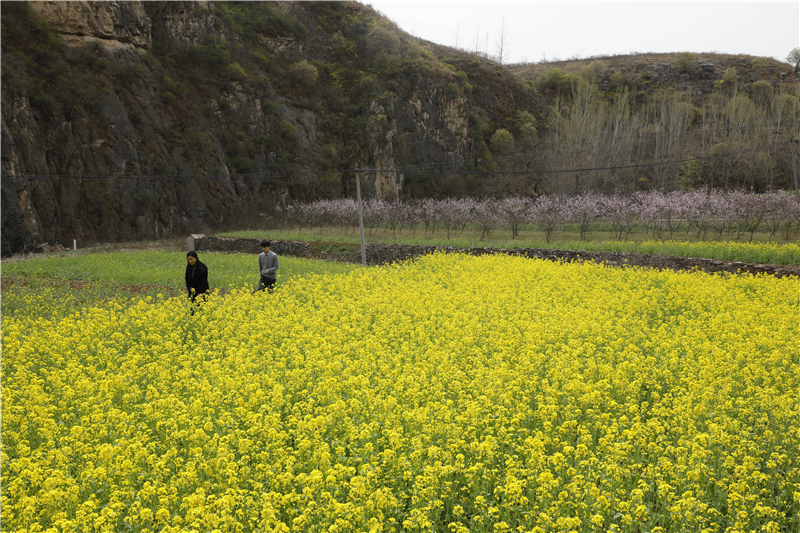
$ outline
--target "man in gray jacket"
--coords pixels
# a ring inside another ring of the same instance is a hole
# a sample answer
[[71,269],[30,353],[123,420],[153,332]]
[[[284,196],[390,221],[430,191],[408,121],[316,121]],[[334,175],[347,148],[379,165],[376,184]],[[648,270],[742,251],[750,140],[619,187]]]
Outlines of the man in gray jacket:
[[259,256],[259,263],[260,279],[257,291],[268,289],[269,293],[273,291],[276,283],[277,273],[279,266],[278,257],[274,252],[270,251],[271,241],[267,240],[262,240],[261,245],[263,251]]

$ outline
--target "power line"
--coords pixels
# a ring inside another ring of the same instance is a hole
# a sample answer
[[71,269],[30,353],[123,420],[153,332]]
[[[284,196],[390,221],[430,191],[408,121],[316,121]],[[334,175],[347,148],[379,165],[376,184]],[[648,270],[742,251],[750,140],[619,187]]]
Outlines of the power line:
[[[474,175],[544,174],[562,174],[608,170],[620,170],[673,165],[692,161],[707,160],[740,155],[760,149],[762,146],[731,152],[666,161],[597,167],[546,170],[538,169],[516,170],[487,170],[465,169],[463,164],[457,165],[453,163],[428,163],[424,165],[403,166],[392,169],[369,168],[355,169],[342,169],[318,171],[291,171],[256,173],[242,173],[211,175],[183,174],[168,175],[101,175],[79,176],[32,174],[3,174],[2,178],[41,180],[152,180],[161,182],[184,181],[212,181],[241,178],[257,178],[261,180],[276,181],[311,176],[360,172],[370,172],[390,174],[417,172],[427,172],[442,176],[461,175],[465,174]],[[524,160],[510,156],[498,160],[505,163],[523,162]],[[777,146],[793,142],[793,139],[774,144]],[[482,159],[468,161],[482,162]]]

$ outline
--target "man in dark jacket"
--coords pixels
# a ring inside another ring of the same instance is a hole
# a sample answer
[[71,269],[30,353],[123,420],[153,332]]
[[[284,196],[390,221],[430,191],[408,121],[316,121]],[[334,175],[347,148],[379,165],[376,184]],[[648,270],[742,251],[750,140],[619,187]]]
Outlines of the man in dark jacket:
[[204,295],[208,293],[210,289],[208,283],[208,268],[199,259],[195,251],[189,251],[187,254],[187,264],[185,278],[188,295],[194,304],[197,295]]

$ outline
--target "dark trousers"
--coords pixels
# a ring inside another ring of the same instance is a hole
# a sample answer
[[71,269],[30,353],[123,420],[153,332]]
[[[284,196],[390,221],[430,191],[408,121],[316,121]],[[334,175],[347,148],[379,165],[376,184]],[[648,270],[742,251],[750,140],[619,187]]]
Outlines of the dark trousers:
[[191,301],[191,314],[194,315],[196,310],[200,308],[200,304],[207,302],[207,293],[196,293],[193,289],[189,291],[189,298]]
[[274,290],[276,282],[276,278],[268,278],[262,275],[260,276],[259,285],[257,291],[260,291],[266,289],[271,293]]

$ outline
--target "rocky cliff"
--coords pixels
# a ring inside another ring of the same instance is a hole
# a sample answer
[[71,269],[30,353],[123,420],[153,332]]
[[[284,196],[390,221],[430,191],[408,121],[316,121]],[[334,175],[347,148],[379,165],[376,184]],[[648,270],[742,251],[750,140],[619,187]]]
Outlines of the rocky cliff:
[[485,135],[524,111],[542,115],[538,97],[501,65],[414,39],[366,6],[352,2],[64,2],[2,3],[2,255],[31,250],[45,243],[66,245],[153,238],[168,235],[204,232],[242,224],[278,203],[354,194],[354,167],[361,167],[364,193],[384,198],[459,192],[467,177],[441,182],[441,168],[465,173],[490,161]]

